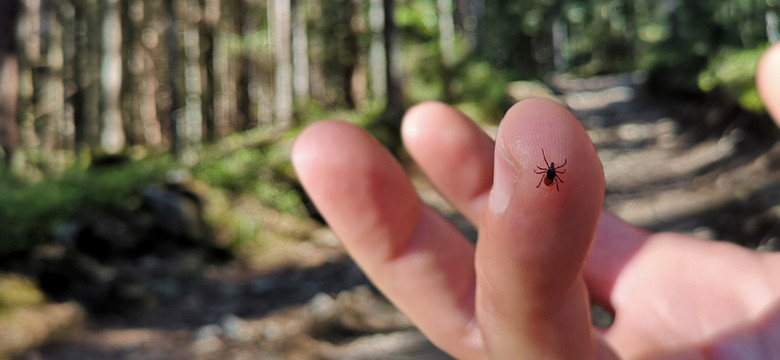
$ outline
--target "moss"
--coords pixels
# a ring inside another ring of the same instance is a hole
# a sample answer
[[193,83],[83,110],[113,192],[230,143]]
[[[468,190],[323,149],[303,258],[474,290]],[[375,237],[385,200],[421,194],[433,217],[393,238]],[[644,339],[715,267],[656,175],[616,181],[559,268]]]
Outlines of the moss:
[[0,309],[5,309],[17,307],[22,307],[36,305],[44,304],[44,295],[40,292],[32,281],[28,278],[13,274],[4,274],[0,273]]
[[107,206],[128,206],[138,188],[144,184],[157,182],[163,179],[168,170],[172,169],[175,165],[168,157],[162,156],[129,163],[121,166],[104,169],[83,169],[74,167],[55,177],[48,178],[32,183],[24,182],[7,174],[0,178],[0,227],[3,231],[4,239],[0,243],[0,253],[25,249],[49,240],[57,226],[69,221],[76,221],[85,218]]

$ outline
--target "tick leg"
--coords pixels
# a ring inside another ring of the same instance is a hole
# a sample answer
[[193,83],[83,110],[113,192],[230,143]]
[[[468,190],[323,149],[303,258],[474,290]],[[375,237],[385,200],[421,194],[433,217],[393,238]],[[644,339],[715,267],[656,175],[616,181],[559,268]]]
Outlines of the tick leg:
[[556,173],[556,179],[560,181],[561,183],[565,183],[564,182]]
[[536,170],[533,171],[537,174],[542,174],[546,173],[546,170],[542,170],[541,172]]
[[556,169],[556,172],[560,174],[566,173],[565,172],[566,170],[565,169],[559,170]]
[[539,187],[542,181],[545,177],[543,177],[545,176],[541,177],[539,182],[536,187],[537,188]]
[[542,168],[544,167],[537,166],[537,169],[544,171],[548,170],[546,169],[548,168]]
[[546,161],[546,157],[543,149],[542,147],[543,156],[544,160],[548,167],[549,167],[549,164],[547,160]]
[[557,169],[558,169],[566,165],[567,161],[567,159],[565,159],[563,164],[557,167],[554,168]]
[[559,191],[559,187],[557,179],[556,180],[556,190]]

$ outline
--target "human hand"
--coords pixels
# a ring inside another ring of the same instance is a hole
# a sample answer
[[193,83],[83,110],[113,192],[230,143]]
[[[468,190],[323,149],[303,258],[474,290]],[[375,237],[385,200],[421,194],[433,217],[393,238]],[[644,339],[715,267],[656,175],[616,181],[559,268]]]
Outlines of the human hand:
[[[402,133],[408,151],[442,194],[479,229],[479,241],[475,247],[441,216],[421,202],[400,165],[369,135],[357,127],[341,122],[320,122],[301,133],[293,149],[293,162],[304,187],[350,254],[372,280],[437,346],[460,359],[645,358],[774,358],[780,343],[780,254],[757,253],[733,245],[702,240],[678,234],[652,234],[629,225],[608,212],[600,215],[605,185],[600,162],[583,128],[565,109],[550,100],[533,99],[518,103],[505,114],[495,144],[462,114],[443,104],[427,103],[416,106],[405,116]],[[762,62],[758,84],[770,112],[780,120],[780,50],[774,47]],[[545,166],[540,149],[556,164],[568,159],[559,192],[552,186],[535,187],[541,176],[532,172],[538,165]],[[595,329],[590,325],[589,298],[615,312],[615,321],[608,330]]]

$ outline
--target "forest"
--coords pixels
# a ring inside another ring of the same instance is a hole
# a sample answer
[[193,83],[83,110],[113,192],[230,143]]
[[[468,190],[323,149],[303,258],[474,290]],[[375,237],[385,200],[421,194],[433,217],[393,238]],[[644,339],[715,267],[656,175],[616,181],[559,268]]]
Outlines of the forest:
[[[3,341],[4,333],[0,326],[0,360],[49,343],[58,329],[91,320],[93,341],[107,314],[164,311],[187,295],[179,280],[197,278],[201,294],[221,290],[202,270],[238,262],[256,276],[274,274],[272,286],[257,280],[245,285],[267,304],[249,311],[245,303],[228,312],[245,320],[272,316],[288,302],[309,305],[322,292],[333,296],[368,280],[350,275],[351,265],[329,235],[321,235],[322,220],[297,180],[289,159],[291,143],[304,127],[320,120],[340,118],[364,127],[386,145],[406,166],[410,161],[400,143],[399,127],[405,110],[421,101],[438,100],[452,105],[489,130],[513,103],[532,94],[565,99],[573,91],[578,97],[567,103],[584,124],[604,159],[609,184],[611,146],[654,147],[663,141],[641,132],[672,128],[671,136],[692,149],[733,135],[736,128],[754,145],[736,147],[754,155],[769,148],[778,135],[759,98],[755,84],[755,66],[763,51],[780,38],[780,3],[776,0],[533,0],[529,1],[433,0],[1,0],[0,5],[0,324],[13,307],[52,306],[75,301],[78,310],[51,308],[63,321],[16,343]],[[597,93],[598,83],[645,99],[627,110],[616,107],[600,112],[571,102]],[[658,184],[635,190],[617,179],[608,190],[606,207],[614,210]],[[152,263],[182,249],[195,253],[194,265],[177,260],[140,275],[123,267]],[[184,313],[177,320],[196,333],[213,323],[222,324],[220,342],[227,336],[222,313],[204,318]],[[699,226],[664,219],[650,221],[638,214],[632,221],[655,231]],[[341,279],[330,287],[317,285],[298,291],[280,284],[298,281],[317,283],[310,276]],[[323,260],[313,265],[302,260],[301,247],[312,242]],[[344,336],[373,330],[329,318]],[[720,224],[709,235],[734,235],[742,225]],[[287,356],[290,344],[277,339],[274,355]],[[659,187],[667,190],[687,176],[677,175]],[[197,353],[191,358],[221,358],[223,352]],[[115,354],[116,349],[102,348],[94,358]],[[758,246],[768,235],[760,233],[748,244]],[[666,103],[661,115],[645,106]],[[161,267],[169,283],[153,279]],[[123,327],[143,326],[124,317]],[[655,116],[646,122],[620,121]],[[203,301],[215,307],[219,299],[211,298]],[[388,328],[410,326],[390,321]],[[747,201],[760,195],[751,193],[740,199]]]
[[186,0],[58,1],[8,1],[3,4],[3,29],[3,159],[10,164],[63,168],[74,162],[74,154],[119,153],[135,146],[185,155],[193,146],[252,129],[286,131],[339,111],[361,112],[366,122],[379,121],[395,122],[406,106],[427,99],[443,100],[471,110],[478,120],[493,119],[506,108],[505,85],[514,80],[542,79],[549,72],[572,73],[581,76],[645,70],[668,91],[709,92],[720,86],[745,108],[761,111],[750,84],[751,72],[742,65],[754,62],[768,43],[778,38],[776,5],[771,1],[556,1],[499,2],[437,0],[416,2],[303,0],[297,1]]

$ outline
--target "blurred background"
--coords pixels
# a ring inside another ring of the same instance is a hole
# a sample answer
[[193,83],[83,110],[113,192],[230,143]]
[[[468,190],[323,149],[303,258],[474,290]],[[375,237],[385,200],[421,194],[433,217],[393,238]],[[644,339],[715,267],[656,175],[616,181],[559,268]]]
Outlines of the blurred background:
[[[364,126],[390,149],[406,167],[422,198],[474,240],[477,232],[440,197],[405,152],[399,141],[400,118],[408,107],[423,100],[442,100],[460,109],[491,134],[510,104],[533,95],[553,98],[570,108],[584,124],[603,162],[607,184],[605,208],[646,229],[678,231],[772,252],[780,246],[780,152],[777,129],[765,112],[754,85],[755,66],[764,49],[780,38],[778,0],[541,0],[517,1],[445,0],[1,0],[0,13],[0,359],[447,359],[383,298],[346,255],[297,182],[288,157],[292,140],[308,123],[337,117]],[[603,327],[609,325],[609,314],[595,317]]]

